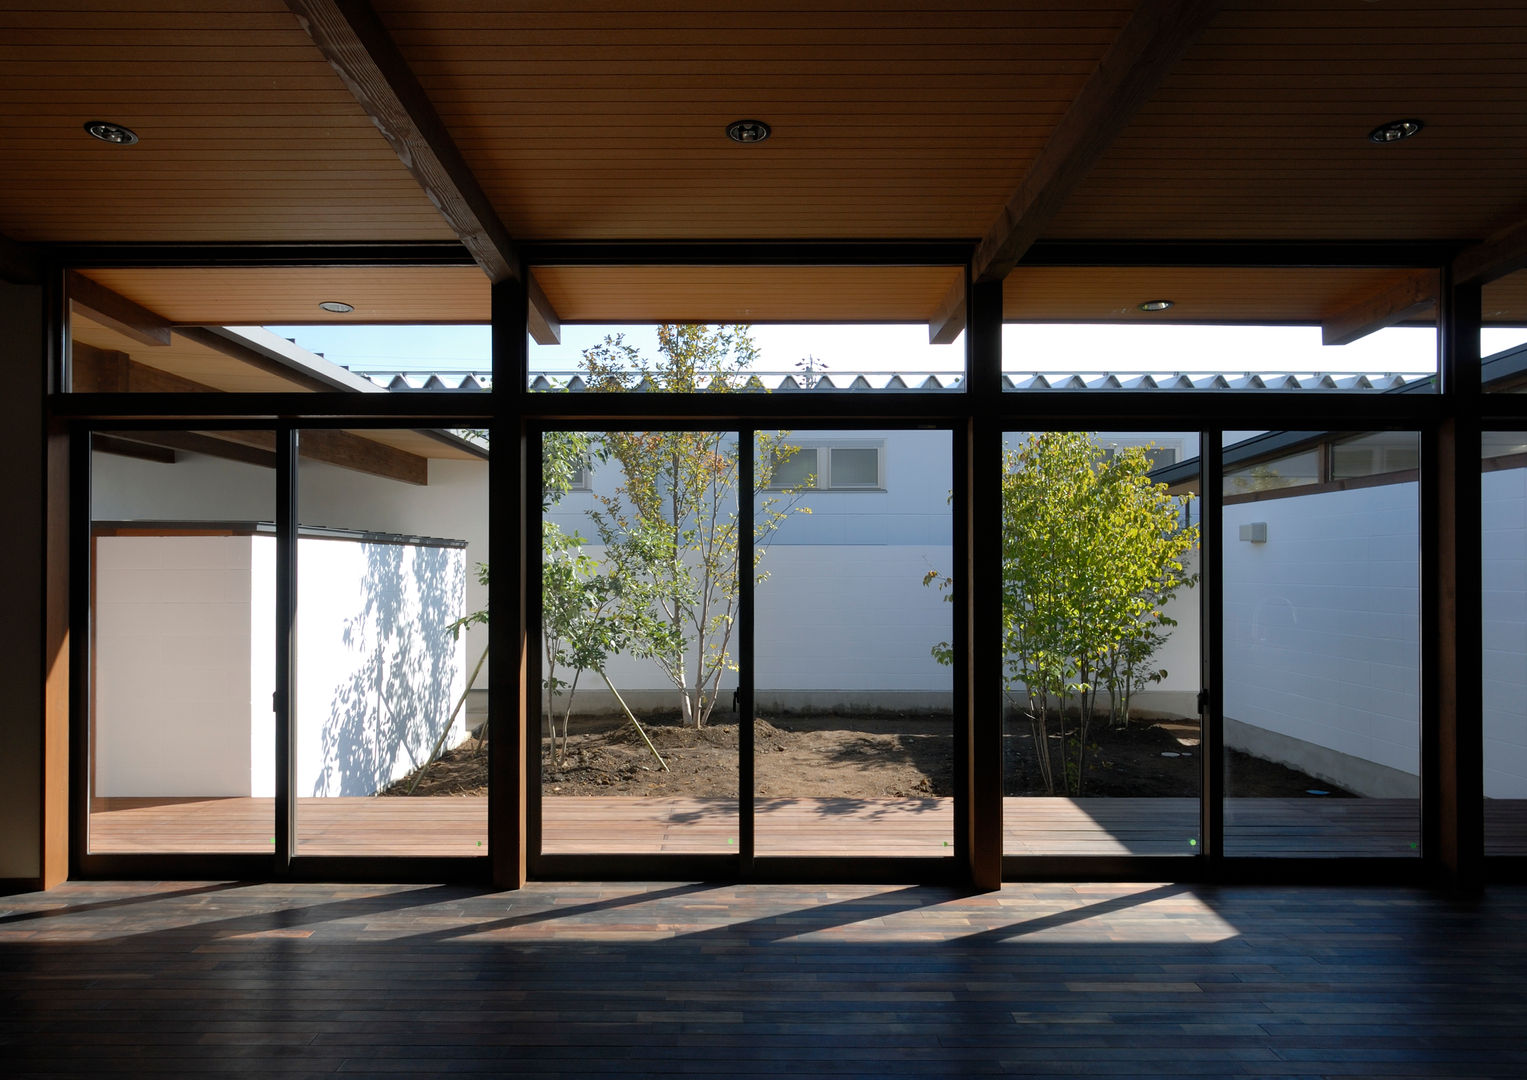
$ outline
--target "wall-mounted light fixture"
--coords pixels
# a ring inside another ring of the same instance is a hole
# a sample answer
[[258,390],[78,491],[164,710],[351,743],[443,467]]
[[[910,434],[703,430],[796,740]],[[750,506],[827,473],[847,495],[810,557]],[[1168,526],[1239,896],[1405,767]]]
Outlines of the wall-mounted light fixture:
[[1239,526],[1239,540],[1256,544],[1267,542],[1267,522],[1251,522]]

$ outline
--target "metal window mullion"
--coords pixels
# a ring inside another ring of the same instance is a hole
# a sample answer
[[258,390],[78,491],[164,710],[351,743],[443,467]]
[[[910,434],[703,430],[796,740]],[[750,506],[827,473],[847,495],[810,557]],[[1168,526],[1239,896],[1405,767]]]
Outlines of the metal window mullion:
[[1223,603],[1223,431],[1217,429],[1200,431],[1200,620],[1201,668],[1200,720],[1201,730],[1200,756],[1202,765],[1199,846],[1208,876],[1217,873],[1224,858],[1225,751],[1223,737],[1224,680]]
[[83,425],[71,425],[70,557],[69,650],[71,695],[70,710],[71,796],[69,872],[72,877],[82,872],[84,856],[88,853],[91,796],[91,746],[94,739],[93,693],[94,647],[93,614],[93,534],[91,432]]
[[290,423],[282,423],[276,428],[276,500],[275,693],[273,702],[275,738],[274,874],[279,878],[288,876],[296,849],[295,773],[296,769],[295,702],[296,681],[298,677],[296,627],[298,504],[297,449],[298,433]]
[[737,570],[738,606],[738,627],[739,821],[738,851],[740,860],[739,873],[744,880],[752,875],[756,851],[756,812],[755,695],[756,691],[755,644],[755,592],[756,576],[754,569],[756,527],[755,461],[756,429],[743,427],[739,432],[738,459],[739,522]]

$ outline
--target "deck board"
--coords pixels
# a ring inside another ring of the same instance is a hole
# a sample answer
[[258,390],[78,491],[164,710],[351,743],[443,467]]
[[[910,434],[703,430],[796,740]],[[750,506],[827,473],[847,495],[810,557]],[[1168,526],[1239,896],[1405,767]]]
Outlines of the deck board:
[[[940,856],[952,852],[954,815],[951,799],[874,799],[768,798],[757,802],[757,852],[762,855]],[[1196,852],[1198,803],[1192,799],[1066,798],[1029,797],[1004,799],[1004,851],[1010,855],[1182,855]],[[482,797],[418,797],[414,798],[306,798],[298,800],[299,855],[485,855],[487,850],[487,804]],[[1242,798],[1225,802],[1228,855],[1404,856],[1418,853],[1418,806],[1415,800]],[[563,854],[728,853],[737,851],[738,815],[736,800],[607,796],[545,798],[543,851]],[[258,853],[273,850],[273,801],[267,797],[190,800],[100,799],[90,819],[92,852]],[[1527,852],[1527,801],[1490,802],[1494,853]]]

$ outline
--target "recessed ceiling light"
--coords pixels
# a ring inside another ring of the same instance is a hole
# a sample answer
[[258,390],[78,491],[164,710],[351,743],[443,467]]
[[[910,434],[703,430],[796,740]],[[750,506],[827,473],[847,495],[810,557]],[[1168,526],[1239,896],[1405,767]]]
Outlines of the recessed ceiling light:
[[317,305],[324,311],[332,313],[348,313],[354,310],[353,305],[339,301],[324,301]]
[[99,120],[93,120],[85,123],[83,127],[86,132],[95,138],[105,142],[117,145],[133,145],[139,141],[139,136],[129,128],[118,124]]
[[747,144],[761,142],[770,137],[771,129],[767,123],[759,120],[738,120],[727,126],[726,135],[734,142]]
[[1153,312],[1166,310],[1170,308],[1174,305],[1173,301],[1165,299],[1158,299],[1144,302],[1137,305],[1139,310],[1147,312]]
[[1422,121],[1415,119],[1401,119],[1378,126],[1369,133],[1368,137],[1371,142],[1382,144],[1396,142],[1412,137],[1421,131],[1424,125]]

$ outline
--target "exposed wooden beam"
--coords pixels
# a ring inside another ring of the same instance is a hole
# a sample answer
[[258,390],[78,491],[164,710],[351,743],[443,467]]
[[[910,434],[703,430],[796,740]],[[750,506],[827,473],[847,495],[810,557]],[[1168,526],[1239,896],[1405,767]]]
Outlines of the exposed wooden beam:
[[[298,435],[299,457],[420,486],[428,483],[428,461],[424,457],[339,429],[304,429]],[[217,438],[275,453],[275,436],[272,432],[227,430],[212,433]]]
[[944,345],[952,343],[965,328],[967,317],[966,283],[962,274],[949,289],[929,323],[929,344]]
[[560,344],[561,319],[545,295],[533,272],[527,271],[526,280],[529,301],[527,313],[527,327],[531,337],[537,344],[546,345]]
[[0,281],[15,284],[37,284],[41,270],[41,260],[33,249],[0,235]]
[[[373,9],[365,0],[287,0],[287,5],[391,146],[492,282],[528,279],[528,272],[508,232],[427,95]],[[533,313],[528,323],[536,341],[542,344],[557,344],[559,319],[530,278]]]
[[1130,18],[1059,121],[995,223],[980,242],[972,262],[973,280],[986,281],[1003,278],[1057,216],[1071,194],[1220,8],[1223,0],[1139,0]]
[[[298,451],[302,457],[415,485],[428,484],[428,458],[342,430],[310,429],[301,432]],[[76,392],[199,393],[216,392],[212,387],[146,365],[121,352],[98,349],[82,343],[74,343],[73,374]],[[123,435],[134,442],[200,452],[273,467],[275,460],[275,436],[269,431],[228,431],[196,435],[195,442],[166,440],[161,433]],[[219,447],[237,447],[239,452],[219,451]],[[245,451],[253,449],[265,456],[253,457]]]
[[1322,343],[1327,346],[1346,345],[1378,330],[1394,325],[1435,305],[1440,285],[1440,273],[1435,269],[1415,271],[1390,286],[1324,318],[1322,322]]
[[152,346],[168,346],[171,342],[172,325],[168,320],[79,273],[70,272],[67,282],[68,295],[73,308],[82,312],[95,321],[101,323],[141,344]]
[[299,456],[306,458],[419,486],[428,485],[428,458],[365,438],[347,431],[332,429],[305,429],[299,435]]
[[138,459],[164,464],[173,464],[176,460],[175,450],[157,441],[146,442],[95,431],[91,436],[91,447],[93,451]]
[[1519,270],[1527,269],[1527,221],[1523,221],[1501,231],[1483,242],[1466,249],[1455,258],[1452,265],[1453,278],[1456,284],[1483,284]]

